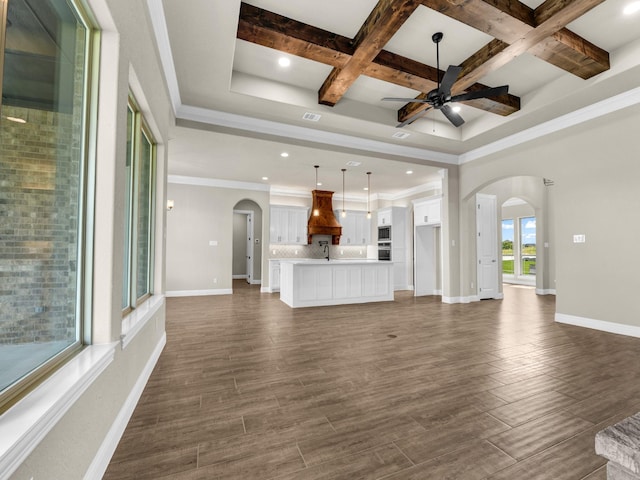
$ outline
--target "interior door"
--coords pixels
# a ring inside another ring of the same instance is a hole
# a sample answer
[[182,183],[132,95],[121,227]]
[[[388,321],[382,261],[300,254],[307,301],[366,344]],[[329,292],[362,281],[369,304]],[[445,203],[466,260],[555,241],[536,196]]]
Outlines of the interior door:
[[432,226],[415,226],[414,246],[415,250],[414,285],[414,296],[434,295],[436,290],[437,257],[436,248],[436,228]]
[[253,275],[253,224],[252,213],[246,214],[247,228],[247,240],[246,257],[246,261],[247,283],[251,284]]
[[498,289],[499,285],[498,240],[497,215],[497,200],[495,195],[477,194],[476,199],[477,253],[478,264],[477,273],[477,280],[478,294],[481,299],[496,298],[499,293]]

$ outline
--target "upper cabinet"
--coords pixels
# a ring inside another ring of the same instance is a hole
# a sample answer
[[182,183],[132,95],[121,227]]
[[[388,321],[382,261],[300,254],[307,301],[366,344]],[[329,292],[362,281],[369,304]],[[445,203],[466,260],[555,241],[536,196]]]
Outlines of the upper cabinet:
[[270,208],[270,244],[307,244],[307,232],[308,210],[306,207],[281,206],[273,205]]
[[441,197],[436,197],[434,198],[422,199],[413,201],[414,207],[414,226],[441,224],[441,205],[442,201]]
[[377,211],[377,218],[378,226],[390,226],[392,223],[392,208],[390,207],[386,207],[388,208],[384,208]]
[[335,215],[342,227],[342,231],[340,241],[340,246],[356,246],[369,245],[371,242],[371,220],[367,218],[366,212],[362,211],[352,211],[350,210],[346,212],[346,217],[340,217],[341,210],[335,210]]

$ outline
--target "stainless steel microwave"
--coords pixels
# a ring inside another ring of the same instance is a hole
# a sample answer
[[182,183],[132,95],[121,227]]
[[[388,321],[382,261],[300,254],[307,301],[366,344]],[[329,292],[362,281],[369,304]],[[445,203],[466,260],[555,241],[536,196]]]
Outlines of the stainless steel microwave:
[[378,229],[378,242],[387,242],[391,240],[391,226],[379,226]]

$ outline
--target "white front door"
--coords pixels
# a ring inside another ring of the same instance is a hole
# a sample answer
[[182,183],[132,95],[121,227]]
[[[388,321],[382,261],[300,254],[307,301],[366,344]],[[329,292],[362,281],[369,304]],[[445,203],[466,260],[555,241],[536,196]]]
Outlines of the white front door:
[[497,212],[497,200],[495,195],[476,194],[477,257],[478,261],[477,272],[477,281],[479,299],[497,298],[498,294],[499,280],[498,245]]

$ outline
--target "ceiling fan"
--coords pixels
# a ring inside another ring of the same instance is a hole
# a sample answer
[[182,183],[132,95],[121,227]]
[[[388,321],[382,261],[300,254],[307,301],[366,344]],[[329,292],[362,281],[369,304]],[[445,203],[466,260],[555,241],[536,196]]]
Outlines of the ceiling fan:
[[[386,97],[381,99],[384,101],[393,101],[425,103],[429,104],[428,108],[433,108],[441,111],[445,116],[455,127],[459,127],[464,123],[464,119],[452,109],[449,103],[482,98],[498,96],[508,93],[509,85],[485,89],[478,91],[464,93],[452,96],[451,89],[463,68],[459,66],[450,65],[444,75],[440,83],[439,54],[439,44],[443,37],[443,32],[436,32],[432,37],[432,41],[436,44],[437,62],[438,87],[428,93],[426,99]],[[398,125],[397,128],[401,128],[410,123],[416,120],[426,112],[422,111],[407,119]]]

